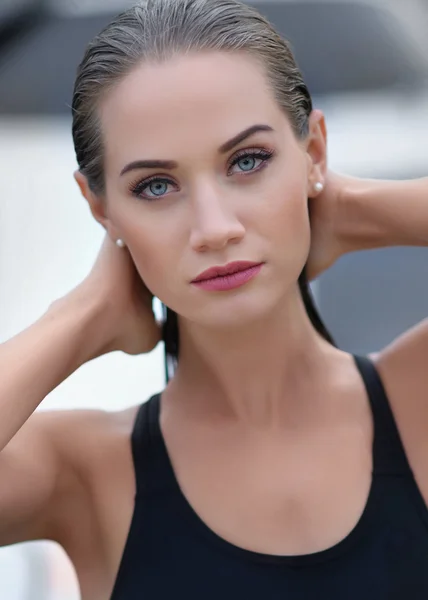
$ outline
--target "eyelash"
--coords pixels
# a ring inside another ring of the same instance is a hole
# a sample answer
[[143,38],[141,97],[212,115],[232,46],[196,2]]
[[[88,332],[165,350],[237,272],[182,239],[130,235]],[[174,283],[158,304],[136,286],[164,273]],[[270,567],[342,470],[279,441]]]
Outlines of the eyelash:
[[[242,175],[247,176],[260,171],[267,166],[269,162],[274,156],[275,152],[272,150],[260,149],[244,150],[239,151],[234,156],[229,163],[228,170],[232,169],[235,165],[245,158],[253,158],[263,160],[260,166],[252,170],[247,172],[242,171]],[[175,183],[167,177],[153,176],[143,180],[139,179],[130,184],[130,190],[131,194],[139,199],[142,199],[149,202],[163,199],[167,195],[159,196],[146,196],[142,193],[153,183],[158,182],[173,184]]]

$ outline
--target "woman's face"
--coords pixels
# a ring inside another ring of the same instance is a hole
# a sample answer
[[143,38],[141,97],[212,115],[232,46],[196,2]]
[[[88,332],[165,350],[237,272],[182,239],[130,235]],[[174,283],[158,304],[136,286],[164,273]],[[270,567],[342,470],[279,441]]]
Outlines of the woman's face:
[[[267,314],[294,290],[307,258],[310,244],[307,198],[314,194],[313,186],[323,175],[323,143],[320,125],[311,122],[313,152],[307,142],[297,140],[285,115],[273,98],[261,68],[249,56],[223,53],[200,54],[179,56],[162,64],[143,64],[119,84],[105,99],[100,110],[105,146],[106,198],[106,224],[113,238],[122,238],[128,246],[139,273],[151,292],[182,317],[207,326],[235,325]],[[243,286],[228,292],[202,290],[191,283],[204,270],[235,261],[249,261],[264,264],[259,274]]]

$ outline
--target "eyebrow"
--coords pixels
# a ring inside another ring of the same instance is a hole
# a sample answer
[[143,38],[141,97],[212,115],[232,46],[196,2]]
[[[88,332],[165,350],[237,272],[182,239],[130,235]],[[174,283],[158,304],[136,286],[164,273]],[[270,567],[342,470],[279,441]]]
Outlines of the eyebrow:
[[261,125],[254,125],[240,133],[220,147],[219,152],[220,154],[224,154],[230,151],[239,144],[245,140],[249,137],[260,131],[268,131],[273,132],[273,128],[268,125],[259,124]]
[[[154,159],[150,160],[139,160],[131,162],[122,169],[120,176],[122,176],[131,171],[142,169],[152,169],[173,170],[178,168],[178,162],[171,160],[159,160]],[[238,134],[219,148],[219,153],[224,154],[230,151],[251,136],[258,132],[262,131],[273,132],[273,128],[268,125],[258,124],[250,127]]]

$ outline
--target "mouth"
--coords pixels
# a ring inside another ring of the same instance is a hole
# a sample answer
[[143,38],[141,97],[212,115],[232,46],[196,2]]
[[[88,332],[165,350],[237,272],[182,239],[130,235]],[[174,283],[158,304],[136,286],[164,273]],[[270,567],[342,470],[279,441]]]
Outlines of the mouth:
[[224,277],[236,274],[247,270],[263,264],[264,263],[258,263],[246,261],[239,261],[231,263],[224,266],[219,266],[213,267],[203,272],[195,279],[190,283],[197,283],[214,279],[220,277]]
[[261,270],[264,264],[246,261],[239,261],[223,266],[214,267],[203,272],[194,280],[191,283],[196,286],[207,291],[227,291],[234,289],[243,285],[255,277]]

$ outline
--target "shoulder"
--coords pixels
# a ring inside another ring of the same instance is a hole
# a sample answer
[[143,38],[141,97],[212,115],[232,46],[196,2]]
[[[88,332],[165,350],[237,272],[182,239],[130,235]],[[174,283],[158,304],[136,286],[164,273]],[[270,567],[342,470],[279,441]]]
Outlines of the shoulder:
[[411,466],[428,500],[428,318],[402,335],[380,352],[372,357],[383,383]]
[[428,319],[426,319],[402,335],[380,352],[372,357],[386,385],[394,396],[419,398],[423,397],[427,398],[428,370]]
[[39,428],[43,429],[63,466],[72,469],[78,468],[88,460],[96,449],[105,449],[105,444],[109,444],[113,439],[122,433],[126,434],[132,425],[133,417],[139,407],[134,407],[118,412],[110,412],[106,410],[84,409],[48,411],[36,413],[39,424]]
[[133,424],[139,407],[135,406],[119,412],[110,412],[106,410],[83,409],[59,411],[47,411],[39,414],[39,420],[57,457],[60,473],[54,505],[52,509],[52,538],[63,546],[67,545],[67,534],[68,526],[73,520],[73,515],[81,514],[81,510],[93,511],[98,496],[106,480],[112,481],[126,474],[132,478],[133,471],[130,443]]
[[50,507],[50,539],[58,543],[65,550],[75,569],[81,589],[90,597],[94,596],[96,590],[99,597],[108,596],[113,585],[124,549],[134,509],[135,485],[135,475],[132,455],[131,436],[139,405],[119,412],[112,412],[101,410],[79,410],[45,413],[41,417],[61,466],[61,479],[54,501]]
[[[129,444],[133,415],[137,409],[132,409],[115,414],[102,411],[37,411],[24,424],[1,452],[0,469],[0,546],[40,539],[49,539],[62,543],[61,533],[73,519],[73,515],[85,513],[96,493],[98,480],[108,471],[119,478],[125,472],[132,473],[132,460]],[[132,482],[132,474],[128,479]]]

